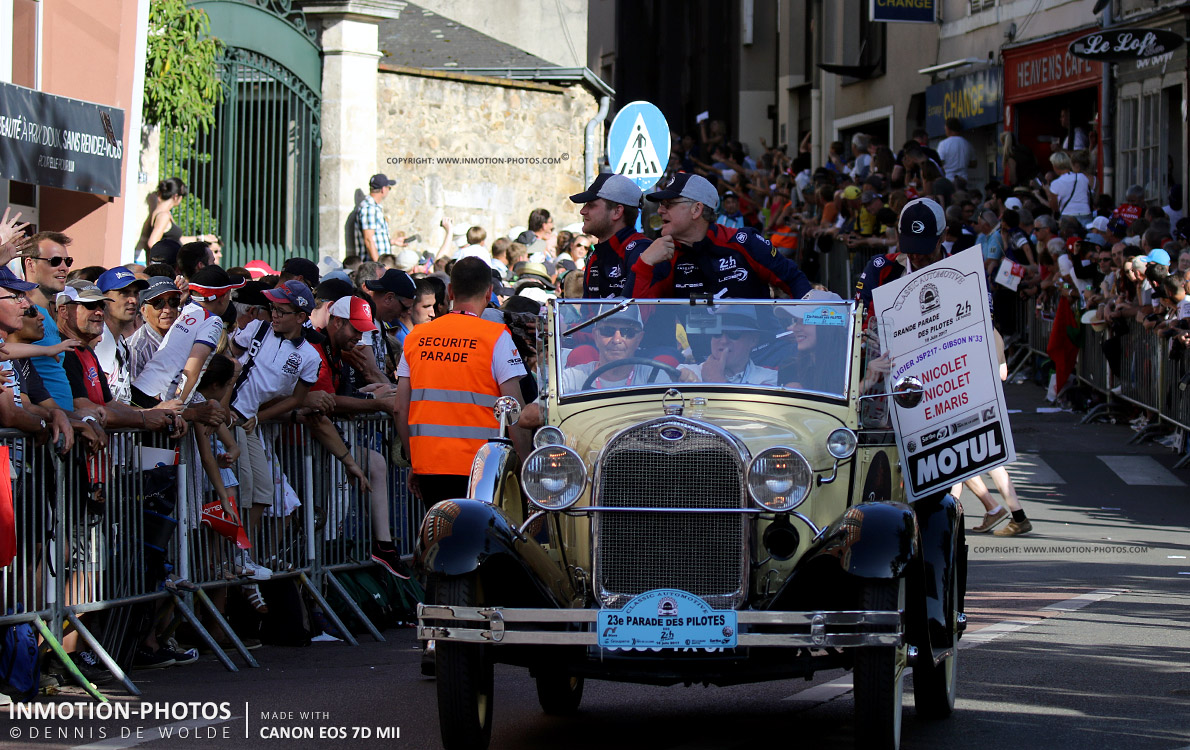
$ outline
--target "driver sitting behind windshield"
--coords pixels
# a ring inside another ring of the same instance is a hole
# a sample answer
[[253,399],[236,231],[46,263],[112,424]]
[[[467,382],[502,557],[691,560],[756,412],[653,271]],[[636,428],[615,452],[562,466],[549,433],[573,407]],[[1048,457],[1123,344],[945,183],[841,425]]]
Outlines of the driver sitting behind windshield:
[[[592,327],[593,339],[598,355],[597,360],[568,367],[562,372],[562,393],[571,393],[582,390],[590,375],[608,364],[636,357],[643,337],[643,328],[639,310],[635,307],[630,307],[598,322]],[[586,388],[607,389],[646,384],[650,382],[672,382],[672,377],[659,367],[627,364],[621,367],[612,367],[601,372]]]
[[778,384],[778,374],[776,370],[758,366],[751,361],[751,354],[761,340],[762,332],[754,308],[740,305],[726,306],[719,316],[719,332],[712,334],[710,355],[700,364],[680,364],[681,382],[736,383],[774,385]]

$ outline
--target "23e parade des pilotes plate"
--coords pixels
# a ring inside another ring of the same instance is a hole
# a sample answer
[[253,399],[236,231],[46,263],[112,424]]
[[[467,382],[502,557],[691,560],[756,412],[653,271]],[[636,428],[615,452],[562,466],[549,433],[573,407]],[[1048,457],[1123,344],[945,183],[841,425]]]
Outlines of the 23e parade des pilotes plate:
[[690,593],[675,589],[659,589],[640,594],[632,599],[621,609],[603,609],[598,614],[598,645],[604,648],[734,648],[737,643],[737,613],[733,610],[713,610],[704,600]]

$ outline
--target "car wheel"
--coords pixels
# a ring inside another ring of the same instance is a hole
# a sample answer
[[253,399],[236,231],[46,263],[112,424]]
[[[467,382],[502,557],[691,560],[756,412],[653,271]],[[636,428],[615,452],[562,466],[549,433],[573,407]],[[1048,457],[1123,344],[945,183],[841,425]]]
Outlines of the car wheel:
[[[858,750],[895,750],[899,747],[902,719],[903,680],[906,662],[906,647],[879,646],[856,648],[853,674],[856,738],[855,745]],[[861,606],[863,610],[872,611],[904,610],[904,586],[902,580],[881,580],[863,584]]]
[[[447,750],[482,750],[489,747],[493,716],[493,664],[488,646],[439,640],[436,644],[437,699],[442,743]],[[479,606],[478,585],[473,575],[442,578],[434,587],[435,604],[463,606]]]
[[928,719],[941,719],[950,716],[954,709],[957,691],[957,679],[959,591],[958,583],[959,573],[959,563],[957,553],[953,559],[951,574],[948,625],[951,629],[953,646],[951,654],[935,665],[926,645],[923,653],[919,653],[918,659],[913,668],[913,689],[917,716]]
[[582,696],[584,684],[584,678],[569,675],[555,670],[539,673],[536,678],[536,688],[540,706],[546,714],[556,716],[567,716],[575,714],[578,710]]

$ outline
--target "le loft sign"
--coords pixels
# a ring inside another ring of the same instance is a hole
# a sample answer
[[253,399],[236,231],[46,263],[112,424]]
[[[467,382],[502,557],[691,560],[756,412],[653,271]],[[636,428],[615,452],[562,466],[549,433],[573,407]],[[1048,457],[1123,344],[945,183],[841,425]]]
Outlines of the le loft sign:
[[1168,30],[1150,29],[1112,29],[1091,34],[1075,40],[1070,44],[1069,51],[1072,55],[1085,59],[1099,61],[1141,61],[1167,54],[1181,46],[1184,41],[1180,34]]

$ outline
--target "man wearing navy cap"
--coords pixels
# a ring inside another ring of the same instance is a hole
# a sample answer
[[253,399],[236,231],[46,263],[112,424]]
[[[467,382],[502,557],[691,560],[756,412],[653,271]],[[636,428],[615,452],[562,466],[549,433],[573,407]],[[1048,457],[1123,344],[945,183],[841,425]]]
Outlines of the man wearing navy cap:
[[662,220],[661,236],[630,261],[632,284],[624,287],[638,298],[686,297],[692,294],[710,294],[720,298],[770,299],[770,286],[774,286],[793,298],[801,298],[812,288],[811,282],[794,263],[779,253],[769,241],[757,234],[714,224],[720,196],[711,183],[701,176],[680,172],[670,178],[663,189],[650,194],[645,198],[659,204],[658,214]]
[[356,252],[363,256],[365,252],[370,260],[377,261],[381,255],[391,253],[392,245],[387,221],[379,204],[389,193],[396,182],[381,173],[372,176],[369,182],[370,193],[357,207],[353,229]]
[[94,348],[101,367],[107,376],[114,400],[129,404],[131,400],[131,386],[130,351],[126,339],[133,331],[137,313],[137,299],[140,291],[148,286],[148,282],[138,278],[126,268],[115,267],[102,274],[97,281],[97,286],[110,301],[104,308],[105,325],[101,337]]
[[570,202],[583,204],[580,214],[583,218],[583,233],[592,235],[598,240],[586,262],[582,297],[589,298],[624,297],[623,291],[629,268],[627,259],[635,255],[635,251],[642,250],[650,244],[648,238],[636,230],[642,192],[632,180],[622,175],[606,173],[599,175],[586,191],[570,196]]
[[364,339],[363,344],[372,348],[380,372],[389,377],[395,371],[407,331],[400,327],[400,318],[412,308],[416,295],[416,285],[407,273],[398,269],[388,269],[381,278],[365,281],[363,285],[371,299],[373,313],[380,329]]
[[282,267],[279,277],[280,282],[295,280],[300,281],[313,290],[320,284],[320,272],[316,263],[306,258],[295,257],[286,260]]
[[942,238],[946,227],[945,215],[941,205],[929,198],[919,198],[910,202],[903,208],[898,221],[898,246],[895,252],[876,256],[870,260],[856,282],[855,299],[865,304],[865,328],[872,317],[872,290],[905,274],[914,272],[940,259]]

